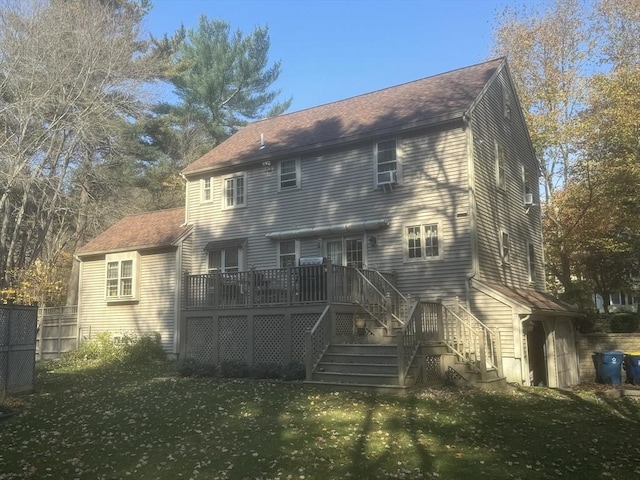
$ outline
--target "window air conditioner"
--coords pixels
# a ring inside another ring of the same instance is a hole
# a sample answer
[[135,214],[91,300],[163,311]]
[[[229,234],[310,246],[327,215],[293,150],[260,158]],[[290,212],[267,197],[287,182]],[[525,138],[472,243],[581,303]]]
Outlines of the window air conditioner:
[[525,206],[532,206],[533,204],[533,194],[529,193],[525,194],[524,202]]
[[397,172],[395,171],[388,171],[384,172],[379,172],[378,175],[378,185],[389,185],[397,183]]

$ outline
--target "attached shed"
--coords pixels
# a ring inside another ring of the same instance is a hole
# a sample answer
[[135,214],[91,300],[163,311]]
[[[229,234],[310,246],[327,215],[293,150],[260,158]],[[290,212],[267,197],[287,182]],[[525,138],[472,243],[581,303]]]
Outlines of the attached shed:
[[578,361],[574,320],[582,316],[575,308],[555,298],[549,294],[532,290],[485,283],[473,279],[471,295],[472,307],[478,313],[478,318],[491,328],[501,330],[504,371],[508,381],[525,385],[544,385],[550,387],[563,387],[577,384],[579,380]]

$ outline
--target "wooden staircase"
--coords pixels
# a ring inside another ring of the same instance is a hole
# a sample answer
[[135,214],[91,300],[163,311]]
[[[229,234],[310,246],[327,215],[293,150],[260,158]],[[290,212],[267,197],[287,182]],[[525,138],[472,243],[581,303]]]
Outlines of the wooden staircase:
[[312,379],[305,383],[326,387],[342,389],[355,389],[363,391],[402,394],[409,388],[406,384],[400,385],[398,370],[398,353],[397,345],[392,343],[381,344],[330,344],[313,372]]
[[[362,318],[362,311],[367,312],[366,326],[357,335],[354,327],[354,339],[358,339],[359,343],[332,343],[330,316],[327,309],[308,336],[307,353],[313,362],[307,364],[307,383],[331,388],[348,389],[402,394],[415,385],[432,385],[438,383],[451,383],[455,385],[472,385],[485,389],[500,389],[506,387],[506,380],[501,374],[500,333],[493,332],[462,307],[458,305],[448,307],[438,303],[413,302],[403,322],[391,314],[382,320],[360,304],[358,316]],[[354,312],[354,326],[358,324]]]

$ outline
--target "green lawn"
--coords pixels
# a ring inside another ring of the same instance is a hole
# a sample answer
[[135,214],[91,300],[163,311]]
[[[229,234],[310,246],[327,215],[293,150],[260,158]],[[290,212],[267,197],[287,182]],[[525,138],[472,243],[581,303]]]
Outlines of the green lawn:
[[499,394],[468,390],[425,390],[404,398],[317,390],[298,384],[202,379],[177,377],[171,362],[142,367],[74,368],[45,364],[38,366],[37,392],[23,397],[23,413],[0,420],[0,479],[28,478],[79,479],[216,479],[438,478],[443,479],[628,479],[640,477],[640,401],[629,398],[611,400],[586,391],[557,392],[544,388],[515,389]]

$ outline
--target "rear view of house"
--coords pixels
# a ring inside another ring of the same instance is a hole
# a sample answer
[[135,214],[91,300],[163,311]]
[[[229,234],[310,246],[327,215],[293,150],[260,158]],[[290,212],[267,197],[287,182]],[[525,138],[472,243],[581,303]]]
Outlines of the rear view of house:
[[[251,123],[182,171],[187,181],[183,232],[170,243],[179,259],[168,260],[182,274],[174,298],[181,299],[177,334],[180,355],[212,363],[234,359],[251,363],[305,361],[308,381],[406,386],[435,376],[497,378],[524,384],[568,385],[578,380],[572,322],[575,312],[545,293],[537,163],[505,60],[499,59],[321,106]],[[116,309],[109,306],[109,258],[94,254],[91,273],[84,267],[82,282],[94,282],[100,315],[107,324]],[[159,277],[149,280],[140,272],[140,304]]]

